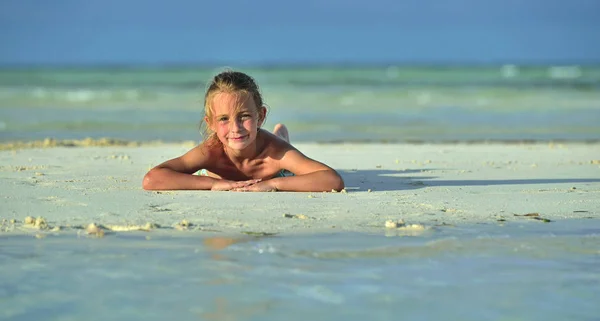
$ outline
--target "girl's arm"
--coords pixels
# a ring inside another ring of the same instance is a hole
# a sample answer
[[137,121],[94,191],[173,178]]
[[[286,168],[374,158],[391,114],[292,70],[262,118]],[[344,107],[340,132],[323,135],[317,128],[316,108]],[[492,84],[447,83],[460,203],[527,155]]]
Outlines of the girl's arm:
[[312,159],[304,155],[296,149],[292,148],[286,152],[280,161],[281,167],[290,171],[296,175],[294,176],[273,178],[271,181],[275,188],[280,191],[319,192],[325,191],[329,192],[333,190],[338,191],[342,190],[345,186],[343,179],[334,169],[322,163]]
[[339,191],[344,188],[344,183],[342,178],[335,170],[324,164],[307,157],[294,148],[292,148],[286,151],[280,162],[281,167],[292,172],[296,176],[282,177],[278,177],[255,184],[238,190],[253,191],[267,191],[271,190],[305,192],[321,192],[325,191],[329,192],[333,190]]
[[142,183],[142,187],[146,190],[228,190],[236,188],[241,188],[258,182],[258,180],[243,181],[239,182],[212,178],[212,177],[193,175],[194,173],[203,168],[210,163],[210,157],[209,152],[203,145],[199,145],[181,156],[167,161],[151,169],[145,176]]

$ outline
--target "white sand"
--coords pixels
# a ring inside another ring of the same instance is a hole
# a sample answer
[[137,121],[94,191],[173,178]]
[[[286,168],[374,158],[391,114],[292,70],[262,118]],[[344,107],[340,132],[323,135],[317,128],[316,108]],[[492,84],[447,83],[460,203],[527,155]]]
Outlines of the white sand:
[[[342,144],[338,145],[296,144],[298,148],[309,156],[322,161],[339,170],[346,182],[347,193],[249,193],[194,191],[149,192],[141,189],[142,177],[150,167],[184,152],[190,147],[182,145],[36,148],[0,152],[1,206],[0,217],[2,234],[39,233],[37,229],[22,224],[26,216],[44,217],[49,227],[62,226],[61,233],[82,232],[73,226],[95,223],[121,230],[115,233],[128,233],[126,226],[134,224],[133,230],[149,222],[163,227],[149,233],[164,231],[201,231],[290,233],[356,231],[383,231],[387,220],[403,220],[408,224],[421,224],[428,228],[443,224],[483,223],[499,224],[498,220],[517,221],[532,220],[515,214],[539,213],[539,217],[554,221],[567,218],[600,218],[600,144],[567,143],[563,144],[459,144],[453,145],[367,144]],[[187,227],[176,224],[185,219],[193,225]]]

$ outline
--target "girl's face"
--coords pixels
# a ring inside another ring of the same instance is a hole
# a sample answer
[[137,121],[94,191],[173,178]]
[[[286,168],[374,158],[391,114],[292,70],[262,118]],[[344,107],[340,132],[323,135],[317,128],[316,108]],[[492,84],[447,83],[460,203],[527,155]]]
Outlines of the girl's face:
[[208,125],[216,134],[223,145],[235,150],[243,150],[254,143],[257,135],[258,129],[262,124],[266,115],[266,108],[262,106],[257,107],[250,95],[246,94],[224,93],[217,93],[213,98],[211,106],[213,114],[212,119],[204,118]]

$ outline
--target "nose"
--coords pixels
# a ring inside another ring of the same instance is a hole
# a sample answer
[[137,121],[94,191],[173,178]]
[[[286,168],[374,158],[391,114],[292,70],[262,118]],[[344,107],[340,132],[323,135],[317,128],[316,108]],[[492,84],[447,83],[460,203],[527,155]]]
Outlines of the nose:
[[241,121],[239,119],[235,119],[235,120],[230,122],[230,130],[233,131],[237,132],[242,126]]

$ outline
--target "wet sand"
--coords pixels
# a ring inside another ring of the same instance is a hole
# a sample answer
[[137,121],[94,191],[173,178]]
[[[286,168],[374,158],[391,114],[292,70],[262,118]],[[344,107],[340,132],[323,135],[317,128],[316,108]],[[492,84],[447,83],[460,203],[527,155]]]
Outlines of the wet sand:
[[[384,231],[388,234],[419,233],[442,226],[478,223],[494,223],[536,220],[540,224],[559,224],[561,219],[576,218],[600,218],[600,143],[470,144],[327,144],[305,143],[295,145],[306,155],[324,162],[338,170],[346,182],[346,189],[340,193],[250,193],[195,191],[174,191],[152,192],[141,189],[141,180],[148,169],[189,149],[191,144],[147,144],[118,143],[92,144],[63,144],[59,143],[15,145],[0,151],[0,168],[2,207],[0,214],[0,230],[2,234],[29,234],[41,237],[48,233],[80,233],[99,236],[136,231],[143,233],[171,232],[176,233],[205,232],[243,233],[257,235],[268,233],[379,232]],[[95,223],[97,230],[88,229],[89,223]]]

